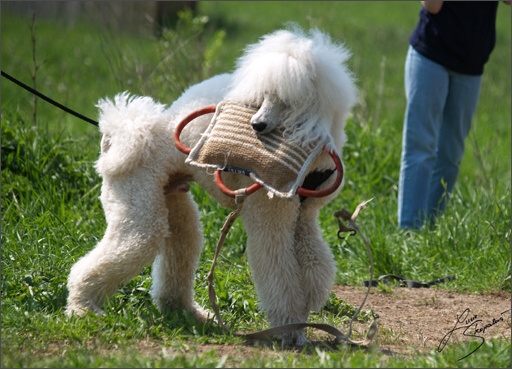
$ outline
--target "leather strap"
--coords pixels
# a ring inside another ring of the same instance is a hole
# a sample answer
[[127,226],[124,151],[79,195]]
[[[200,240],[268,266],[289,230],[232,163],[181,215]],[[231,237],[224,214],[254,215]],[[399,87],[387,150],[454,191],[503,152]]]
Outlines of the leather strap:
[[364,340],[356,341],[351,340],[349,334],[345,334],[333,326],[325,323],[297,323],[287,324],[252,333],[244,333],[246,334],[237,333],[236,335],[249,339],[258,340],[269,339],[280,334],[289,333],[300,329],[311,328],[321,330],[334,336],[335,338],[335,343],[342,341],[348,342],[350,344],[358,346],[369,347],[378,329],[376,321],[374,320],[371,325]]
[[362,284],[366,287],[370,286],[375,287],[379,285],[379,283],[383,283],[389,286],[390,282],[389,283],[388,279],[393,279],[399,281],[403,285],[409,288],[428,288],[433,285],[450,281],[456,279],[456,275],[449,275],[445,277],[437,279],[427,282],[409,280],[399,276],[393,274],[381,275],[377,280],[365,281]]

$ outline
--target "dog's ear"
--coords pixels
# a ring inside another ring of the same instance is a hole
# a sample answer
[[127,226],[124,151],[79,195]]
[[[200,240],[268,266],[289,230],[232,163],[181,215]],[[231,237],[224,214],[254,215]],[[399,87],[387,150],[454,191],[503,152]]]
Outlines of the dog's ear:
[[101,152],[103,153],[107,153],[111,146],[110,136],[108,134],[104,134],[102,137],[101,142]]

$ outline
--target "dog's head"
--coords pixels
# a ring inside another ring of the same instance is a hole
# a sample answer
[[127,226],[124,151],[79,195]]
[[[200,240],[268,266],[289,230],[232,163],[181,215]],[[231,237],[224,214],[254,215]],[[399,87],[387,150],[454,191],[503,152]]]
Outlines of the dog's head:
[[344,141],[344,124],[350,109],[356,101],[356,90],[353,79],[343,63],[349,58],[349,53],[343,46],[333,43],[327,35],[317,30],[312,30],[308,35],[296,27],[288,30],[280,30],[263,37],[256,43],[247,47],[245,53],[237,62],[237,67],[233,74],[232,83],[226,98],[241,103],[260,108],[251,120],[252,127],[260,133],[264,134],[278,127],[282,128],[287,136],[301,145],[306,146],[322,137],[331,136],[336,146],[341,146]]

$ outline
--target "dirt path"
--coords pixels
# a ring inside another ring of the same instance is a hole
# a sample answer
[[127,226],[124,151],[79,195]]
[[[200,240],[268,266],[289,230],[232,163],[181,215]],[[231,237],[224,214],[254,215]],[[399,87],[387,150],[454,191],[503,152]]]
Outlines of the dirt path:
[[[443,339],[454,329],[445,347],[460,342],[478,342],[479,338],[463,336],[465,328],[454,330],[458,318],[460,322],[457,327],[471,326],[465,331],[467,335],[481,336],[485,339],[498,338],[511,341],[511,295],[507,293],[481,295],[463,294],[432,288],[410,289],[396,286],[391,293],[379,292],[373,287],[363,310],[373,309],[377,315],[378,332],[374,340],[374,345],[385,354],[413,355],[418,352],[425,353],[438,349]],[[237,367],[243,364],[246,359],[261,356],[263,351],[266,356],[279,356],[279,352],[264,344],[248,345],[244,344],[236,345],[205,343],[174,347],[162,347],[160,343],[145,341],[140,343],[137,349],[149,357],[158,356],[190,355],[194,357],[213,351],[217,355],[227,360],[224,364],[229,367]],[[359,306],[366,292],[366,287],[335,286],[333,291],[337,297],[355,306]],[[332,336],[314,331],[308,331],[308,336],[313,339],[313,345],[321,345],[326,340],[331,340]],[[369,323],[357,323],[353,324],[354,339],[360,339],[367,333]]]
[[[449,332],[457,328],[449,338],[447,345],[457,342],[482,340],[474,337],[465,337],[463,331],[468,335],[473,334],[487,339],[494,338],[502,338],[511,341],[511,295],[506,293],[489,295],[480,295],[462,294],[431,288],[412,288],[394,287],[392,293],[378,292],[374,289],[369,295],[363,310],[372,309],[377,313],[379,329],[376,342],[380,348],[400,353],[414,352],[416,348],[421,352],[427,352],[431,350],[437,350],[443,339]],[[336,286],[334,290],[335,295],[351,304],[358,306],[361,302],[366,292],[366,288],[340,286]],[[365,332],[368,325],[355,324],[356,331]],[[464,326],[472,326],[465,332]],[[457,318],[460,322],[456,327]]]

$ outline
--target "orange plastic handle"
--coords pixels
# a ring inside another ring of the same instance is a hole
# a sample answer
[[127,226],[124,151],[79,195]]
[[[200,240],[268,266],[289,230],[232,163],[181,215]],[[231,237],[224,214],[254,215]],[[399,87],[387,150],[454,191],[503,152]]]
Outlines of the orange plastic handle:
[[[214,179],[216,184],[221,191],[225,194],[233,198],[237,197],[236,196],[236,192],[228,188],[224,183],[221,177],[222,169],[217,169],[214,173]],[[263,187],[263,185],[257,182],[256,182],[250,186],[246,188],[245,188],[243,193],[247,196],[252,194],[258,190]]]
[[210,113],[214,113],[216,109],[216,105],[212,105],[195,111],[187,116],[179,123],[174,132],[174,139],[176,148],[184,154],[189,155],[191,150],[190,148],[186,146],[181,142],[180,137],[182,131],[186,125],[199,116],[204,115]]

